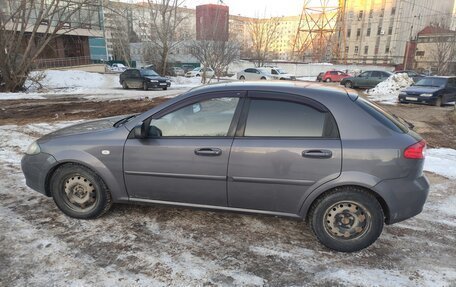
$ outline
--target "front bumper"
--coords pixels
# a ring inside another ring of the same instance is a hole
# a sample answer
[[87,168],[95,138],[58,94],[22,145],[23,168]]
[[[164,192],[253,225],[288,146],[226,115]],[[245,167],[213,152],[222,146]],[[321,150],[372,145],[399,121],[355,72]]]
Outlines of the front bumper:
[[35,155],[24,155],[21,161],[21,168],[26,180],[26,185],[35,190],[45,195],[50,196],[50,195],[46,193],[46,179],[49,172],[53,168],[57,162],[53,156],[49,154],[43,152]]
[[433,104],[435,103],[437,98],[435,97],[422,97],[419,95],[399,95],[398,98],[399,102],[406,103],[418,103]]
[[388,207],[386,224],[393,224],[405,220],[421,213],[429,192],[429,182],[425,176],[422,175],[414,179],[406,178],[384,180],[377,184],[374,189],[383,199]]
[[149,89],[150,88],[161,88],[170,87],[171,85],[171,83],[169,82],[146,82],[146,83]]

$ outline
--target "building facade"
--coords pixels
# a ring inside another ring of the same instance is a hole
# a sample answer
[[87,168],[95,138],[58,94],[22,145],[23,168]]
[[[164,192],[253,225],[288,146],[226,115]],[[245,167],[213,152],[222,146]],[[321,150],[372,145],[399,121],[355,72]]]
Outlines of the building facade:
[[229,37],[229,7],[225,5],[211,4],[207,4],[205,5],[200,5],[196,7],[196,40],[228,41]]
[[437,1],[421,0],[348,0],[345,5],[345,26],[344,24],[345,37],[341,37],[340,50],[340,57],[336,60],[339,62],[352,64],[352,63],[398,65],[403,65],[407,43],[416,38],[417,33],[425,27],[433,23],[448,26],[450,24],[454,2],[454,0],[441,0]]

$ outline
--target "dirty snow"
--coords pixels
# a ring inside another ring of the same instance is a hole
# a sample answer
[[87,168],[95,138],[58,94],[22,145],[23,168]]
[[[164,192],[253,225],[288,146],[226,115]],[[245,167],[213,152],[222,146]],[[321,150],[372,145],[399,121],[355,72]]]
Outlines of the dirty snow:
[[[436,149],[428,149],[426,155],[424,170],[432,172],[441,175],[450,179],[456,179],[456,150],[447,148],[440,148]],[[456,211],[456,204],[455,209]]]
[[[133,89],[123,90],[119,82],[119,74],[106,74],[96,73],[74,70],[63,71],[57,70],[44,70],[45,77],[42,81],[43,88],[39,89],[37,85],[33,85],[28,81],[25,86],[30,86],[27,92],[15,93],[0,93],[0,100],[29,99],[41,99],[70,96],[84,98],[90,100],[111,100],[132,99],[151,98],[163,96],[174,96],[182,93],[194,87],[201,85],[201,78],[170,77],[172,83],[170,88],[165,91],[158,89],[152,89],[148,91]],[[31,72],[32,76],[41,72]]]
[[[58,210],[52,200],[26,187],[20,168],[20,160],[24,151],[31,142],[41,135],[76,122],[40,123],[24,126],[12,125],[0,126],[0,219],[0,286],[265,286],[454,286],[456,282],[456,237],[454,205],[456,197],[456,182],[429,173],[431,192],[423,213],[399,224],[385,227],[383,234],[373,246],[360,252],[349,254],[333,252],[319,245],[304,222],[278,217],[220,212],[158,206],[115,205],[106,215],[96,220],[78,220],[66,217]],[[429,155],[447,159],[454,155],[455,150],[431,149]],[[440,172],[436,161],[430,165],[434,172]],[[443,161],[441,167],[449,167]]]
[[380,83],[375,87],[366,91],[368,95],[370,100],[381,102],[385,104],[395,104],[399,95],[400,91],[408,87],[413,84],[413,79],[408,76],[407,74],[403,73],[394,74],[384,81]]
[[318,77],[297,77],[296,80],[301,81],[316,81],[316,78]]

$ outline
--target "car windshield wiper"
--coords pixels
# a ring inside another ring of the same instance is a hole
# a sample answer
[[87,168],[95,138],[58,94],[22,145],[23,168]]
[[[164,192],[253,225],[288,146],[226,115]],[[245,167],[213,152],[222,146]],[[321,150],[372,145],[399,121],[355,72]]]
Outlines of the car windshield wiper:
[[118,127],[124,124],[130,120],[131,119],[137,116],[137,114],[133,115],[127,117],[120,120],[115,123],[114,123],[113,127]]

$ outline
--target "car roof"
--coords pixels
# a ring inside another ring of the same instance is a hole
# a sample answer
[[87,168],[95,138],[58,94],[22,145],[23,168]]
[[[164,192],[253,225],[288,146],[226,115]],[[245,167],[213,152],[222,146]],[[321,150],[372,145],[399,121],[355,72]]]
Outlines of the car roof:
[[218,83],[193,88],[188,93],[189,96],[196,94],[215,92],[231,91],[235,90],[242,91],[269,91],[287,93],[296,95],[309,96],[313,98],[318,98],[323,92],[346,97],[348,94],[346,89],[341,86],[330,86],[318,83],[302,81],[289,81],[280,80],[276,81],[237,81]]
[[426,76],[423,78],[436,78],[445,79],[456,78],[456,76]]

